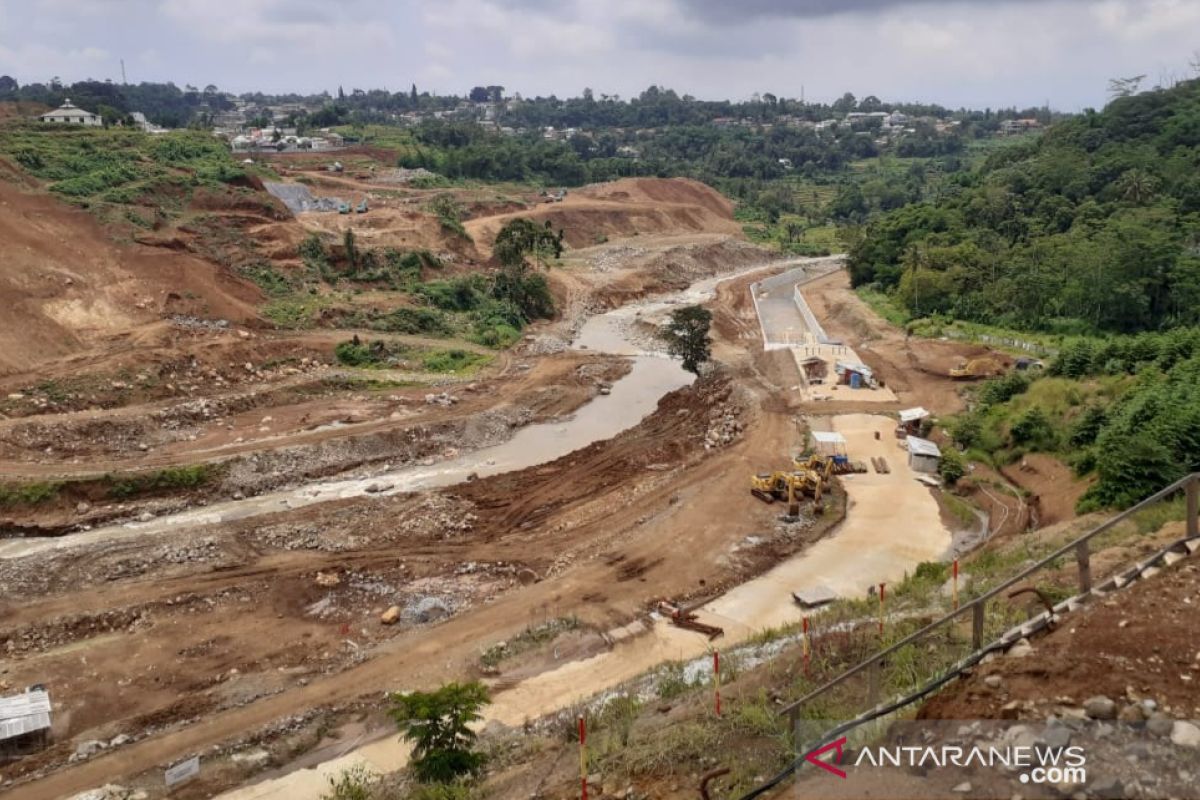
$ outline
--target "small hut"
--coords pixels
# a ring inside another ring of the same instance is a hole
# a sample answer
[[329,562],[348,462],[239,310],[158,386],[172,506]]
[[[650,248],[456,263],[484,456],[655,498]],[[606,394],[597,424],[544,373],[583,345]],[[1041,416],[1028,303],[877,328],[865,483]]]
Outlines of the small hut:
[[941,455],[940,450],[934,442],[915,436],[909,435],[906,440],[909,466],[918,472],[936,474],[940,463]]
[[813,384],[819,384],[823,383],[828,373],[828,365],[825,360],[816,356],[811,356],[800,361],[799,365],[808,383]]
[[26,755],[44,748],[49,743],[51,706],[48,692],[41,688],[32,688],[21,694],[0,698],[0,760]]
[[905,438],[909,436],[919,436],[922,421],[929,417],[930,413],[922,407],[910,408],[899,412],[899,424],[896,429],[897,438]]

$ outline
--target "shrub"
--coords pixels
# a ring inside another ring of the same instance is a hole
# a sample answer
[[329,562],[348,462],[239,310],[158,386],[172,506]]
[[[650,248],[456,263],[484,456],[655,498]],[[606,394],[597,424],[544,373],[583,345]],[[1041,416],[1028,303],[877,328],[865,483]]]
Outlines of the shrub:
[[1070,430],[1069,439],[1070,444],[1075,447],[1083,447],[1093,443],[1107,421],[1107,411],[1102,407],[1094,405],[1087,407],[1081,415],[1075,421]]
[[380,330],[413,335],[448,336],[453,332],[452,326],[444,313],[437,309],[423,308],[400,308],[388,313],[377,321],[373,326]]
[[983,430],[982,422],[976,414],[963,414],[953,420],[950,426],[950,433],[954,441],[961,446],[968,448],[975,446],[980,442]]
[[978,398],[981,404],[986,406],[1002,404],[1016,396],[1025,393],[1033,379],[1025,372],[1012,372],[1003,376],[989,380],[983,383],[978,392]]
[[322,795],[321,800],[372,800],[375,796],[380,777],[361,765],[357,765],[342,771],[337,777],[330,776],[328,780],[330,787],[330,791]]
[[415,287],[416,294],[424,298],[434,306],[442,310],[466,312],[475,310],[486,304],[487,296],[483,277],[476,275],[448,280],[426,282]]
[[1052,449],[1056,436],[1048,418],[1040,408],[1035,406],[1027,410],[1014,421],[1010,429],[1011,437],[1015,443],[1030,445],[1038,449],[1047,450]]
[[939,466],[939,474],[948,486],[954,486],[966,473],[966,467],[962,456],[957,450],[948,449],[943,451]]
[[358,367],[375,366],[386,360],[389,355],[383,342],[364,343],[356,336],[351,340],[342,342],[336,345],[334,352],[338,362],[347,366]]

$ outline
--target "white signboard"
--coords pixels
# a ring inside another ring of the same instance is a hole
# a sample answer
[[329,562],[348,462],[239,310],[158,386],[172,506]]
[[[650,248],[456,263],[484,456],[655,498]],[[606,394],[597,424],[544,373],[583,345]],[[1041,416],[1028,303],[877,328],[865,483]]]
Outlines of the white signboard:
[[181,762],[171,767],[165,771],[165,780],[166,786],[171,787],[186,781],[198,775],[200,770],[200,760],[198,755],[187,760]]

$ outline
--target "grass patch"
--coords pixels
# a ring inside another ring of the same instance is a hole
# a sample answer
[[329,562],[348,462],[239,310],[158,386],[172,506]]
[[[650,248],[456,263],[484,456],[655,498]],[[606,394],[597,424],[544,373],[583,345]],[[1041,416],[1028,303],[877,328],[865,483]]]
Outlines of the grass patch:
[[105,480],[108,484],[108,496],[114,499],[124,499],[143,494],[175,490],[185,490],[197,488],[206,484],[213,479],[217,471],[213,466],[205,464],[166,468],[152,473],[124,477],[106,476]]
[[968,503],[955,495],[947,492],[943,492],[942,497],[947,509],[956,520],[965,527],[973,526],[977,523],[978,519],[975,513],[975,509]]
[[897,327],[904,328],[912,319],[909,312],[894,302],[890,296],[883,292],[865,287],[860,287],[855,290],[860,299],[879,316]]
[[351,340],[339,343],[335,348],[335,356],[340,363],[346,366],[362,368],[393,369],[458,374],[469,373],[491,361],[491,357],[471,351],[454,348],[443,349],[421,348],[378,340],[365,342],[356,337]]
[[245,277],[255,284],[269,297],[278,299],[287,297],[297,290],[298,286],[295,280],[275,269],[268,264],[262,263],[239,268],[239,272]]
[[36,482],[21,484],[0,484],[0,507],[36,506],[53,500],[58,497],[63,484],[58,482]]
[[486,667],[496,667],[505,660],[537,648],[554,640],[563,633],[577,629],[582,625],[577,616],[571,616],[554,619],[542,624],[528,627],[514,638],[491,646],[480,656],[480,663]]
[[333,301],[329,296],[321,294],[294,294],[273,299],[262,308],[262,314],[279,328],[290,330],[307,329],[315,326],[317,312],[330,306]]

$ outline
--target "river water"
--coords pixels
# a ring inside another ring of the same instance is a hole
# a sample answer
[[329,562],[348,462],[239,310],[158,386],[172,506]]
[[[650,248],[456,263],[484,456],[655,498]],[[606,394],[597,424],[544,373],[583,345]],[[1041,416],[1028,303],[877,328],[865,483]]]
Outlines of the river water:
[[714,296],[718,284],[766,268],[762,266],[699,281],[683,291],[621,307],[587,319],[572,345],[578,349],[630,357],[631,370],[612,385],[611,394],[598,396],[577,410],[569,419],[526,426],[504,443],[475,450],[430,466],[412,466],[366,477],[319,481],[238,500],[223,501],[142,522],[130,522],[57,537],[34,537],[0,541],[0,558],[11,559],[102,542],[126,540],[212,524],[225,523],[334,500],[369,495],[368,488],[386,487],[378,496],[439,488],[466,481],[470,475],[482,477],[523,469],[552,461],[598,441],[606,440],[635,425],[652,412],[663,395],[689,384],[694,378],[666,355],[638,344],[633,331],[638,321],[658,323],[677,305],[703,302]]

